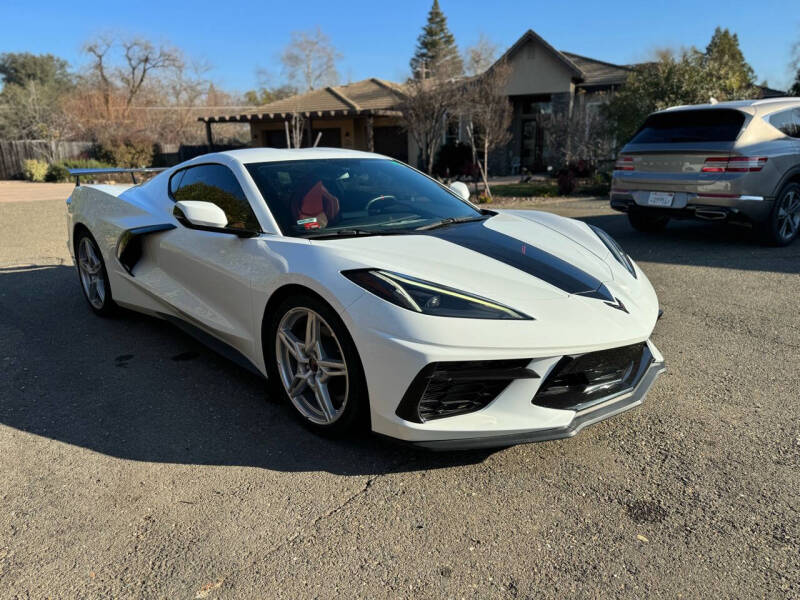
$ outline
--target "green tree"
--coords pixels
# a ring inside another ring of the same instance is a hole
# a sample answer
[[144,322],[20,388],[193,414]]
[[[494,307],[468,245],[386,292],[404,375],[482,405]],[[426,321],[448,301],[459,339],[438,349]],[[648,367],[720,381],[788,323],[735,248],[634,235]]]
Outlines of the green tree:
[[677,53],[667,50],[659,52],[653,61],[639,65],[632,71],[623,87],[616,93],[604,109],[610,134],[615,138],[617,145],[621,146],[633,135],[649,113],[676,105],[696,104],[720,101],[757,97],[759,90],[755,85],[753,71],[744,58],[738,44],[738,37],[725,29],[717,28],[705,51],[692,48]]
[[297,89],[290,85],[286,84],[273,89],[262,87],[257,90],[249,90],[244,93],[244,99],[249,105],[258,106],[268,104],[275,101],[290,97],[297,94]]
[[50,54],[36,55],[29,53],[5,53],[0,55],[0,74],[5,85],[16,85],[23,86],[30,81],[35,81],[40,84],[49,85],[68,86],[72,79],[68,70],[68,63],[64,60]]
[[704,86],[708,95],[713,97],[720,101],[753,97],[758,94],[754,82],[755,77],[753,69],[746,61],[739,46],[738,36],[727,29],[717,27],[704,53],[699,59],[700,65],[704,72]]
[[629,76],[624,86],[614,94],[611,100],[604,108],[606,119],[612,134],[620,146],[627,142],[642,123],[647,115],[654,111],[677,105],[707,102],[708,98],[703,95],[700,72],[693,53],[686,52],[676,55],[670,51],[661,51],[655,60],[638,66]]
[[67,62],[52,55],[35,55],[28,53],[5,53],[0,56],[0,75],[4,84],[0,96],[0,138],[11,139],[39,139],[56,140],[68,135],[71,129],[71,123],[62,110],[62,101],[73,85]]
[[418,38],[416,49],[414,54],[410,61],[410,65],[414,79],[442,78],[446,79],[463,75],[463,63],[453,36],[447,25],[447,20],[439,5],[438,0],[434,0],[428,15],[427,22]]

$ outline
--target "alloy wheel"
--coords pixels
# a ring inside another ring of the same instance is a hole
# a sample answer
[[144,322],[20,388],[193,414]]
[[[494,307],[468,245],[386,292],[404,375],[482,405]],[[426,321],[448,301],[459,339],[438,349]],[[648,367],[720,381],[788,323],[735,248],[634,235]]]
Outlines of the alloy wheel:
[[777,229],[778,233],[783,240],[791,240],[800,229],[800,193],[795,189],[791,189],[781,198],[777,213]]
[[295,408],[308,420],[319,425],[330,425],[340,418],[346,407],[349,388],[348,370],[341,345],[330,325],[314,310],[304,307],[298,307],[287,311],[278,325],[275,342],[278,371],[284,388]]
[[104,307],[106,296],[105,280],[101,261],[98,251],[89,237],[83,237],[80,241],[78,247],[78,268],[83,289],[87,299],[94,308],[99,310]]

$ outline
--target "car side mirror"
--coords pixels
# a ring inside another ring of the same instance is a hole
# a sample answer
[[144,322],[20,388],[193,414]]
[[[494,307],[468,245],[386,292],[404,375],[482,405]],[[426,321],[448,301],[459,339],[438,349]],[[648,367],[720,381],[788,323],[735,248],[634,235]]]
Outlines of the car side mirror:
[[468,187],[464,182],[456,181],[450,185],[450,189],[459,197],[464,200],[469,200],[470,196],[470,192]]
[[228,219],[224,211],[218,206],[210,202],[185,200],[176,202],[173,214],[184,226],[194,229],[236,235],[240,237],[255,237],[258,233],[242,229],[228,227]]
[[183,218],[190,224],[200,227],[207,227],[224,228],[228,225],[228,220],[224,211],[219,207],[213,203],[201,201],[178,201],[175,206],[182,214]]

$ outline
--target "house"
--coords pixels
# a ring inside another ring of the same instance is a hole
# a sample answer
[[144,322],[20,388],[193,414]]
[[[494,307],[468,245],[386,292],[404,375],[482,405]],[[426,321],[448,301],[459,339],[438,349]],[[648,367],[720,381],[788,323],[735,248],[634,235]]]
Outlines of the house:
[[[528,30],[498,59],[508,61],[511,71],[505,92],[513,106],[512,135],[507,147],[494,151],[490,162],[493,174],[519,173],[523,168],[533,172],[545,169],[550,158],[545,142],[543,116],[560,111],[573,110],[579,103],[582,110],[592,110],[604,103],[617,88],[625,83],[633,66],[618,65],[556,49],[532,30]],[[288,98],[255,108],[250,113],[200,117],[205,122],[209,145],[213,145],[212,124],[224,122],[246,122],[250,124],[252,146],[287,147],[289,122],[294,114],[301,114],[306,121],[304,145],[313,145],[319,136],[319,145],[372,151],[391,156],[413,165],[418,165],[418,150],[412,137],[403,128],[402,116],[398,109],[403,93],[403,85],[373,78],[342,86],[332,86]],[[441,142],[464,139],[464,128],[453,122]],[[765,95],[776,91],[764,89]]]
[[284,148],[288,146],[289,133],[287,127],[295,113],[305,118],[304,145],[311,146],[319,139],[318,146],[347,148],[372,151],[394,157],[405,162],[409,162],[409,156],[415,157],[416,151],[403,127],[401,113],[397,108],[402,98],[402,85],[375,78],[371,78],[343,86],[331,86],[276,101],[256,108],[253,112],[245,114],[201,117],[205,123],[210,145],[214,143],[210,127],[213,123],[232,122],[246,122],[250,124],[251,136],[251,145]]

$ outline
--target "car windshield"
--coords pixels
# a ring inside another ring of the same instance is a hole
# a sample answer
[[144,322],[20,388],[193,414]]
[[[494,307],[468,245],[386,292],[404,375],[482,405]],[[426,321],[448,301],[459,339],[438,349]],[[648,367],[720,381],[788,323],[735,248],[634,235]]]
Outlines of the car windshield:
[[400,162],[388,159],[317,159],[277,162],[253,163],[246,166],[284,235],[299,237],[403,233],[423,227],[481,218],[481,213],[441,185]]

